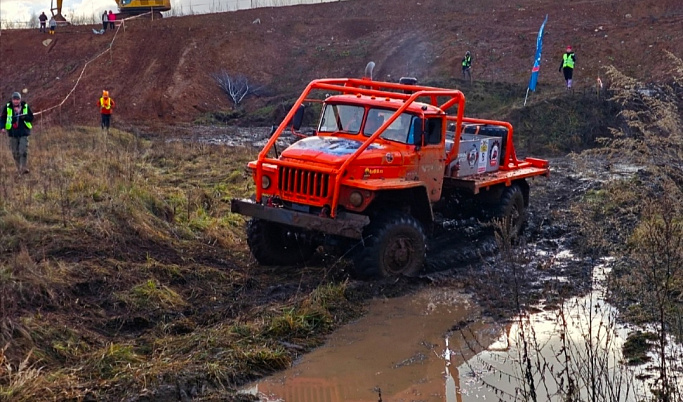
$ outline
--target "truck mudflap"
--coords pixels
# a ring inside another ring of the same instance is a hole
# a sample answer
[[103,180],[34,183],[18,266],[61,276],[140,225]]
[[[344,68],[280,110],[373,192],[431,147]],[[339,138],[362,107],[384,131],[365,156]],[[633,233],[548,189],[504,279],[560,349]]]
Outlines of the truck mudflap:
[[339,212],[334,219],[286,209],[279,207],[274,207],[262,205],[249,200],[232,199],[231,204],[231,212],[273,222],[314,231],[356,239],[362,239],[363,228],[368,225],[370,221],[369,217],[364,215],[345,212]]

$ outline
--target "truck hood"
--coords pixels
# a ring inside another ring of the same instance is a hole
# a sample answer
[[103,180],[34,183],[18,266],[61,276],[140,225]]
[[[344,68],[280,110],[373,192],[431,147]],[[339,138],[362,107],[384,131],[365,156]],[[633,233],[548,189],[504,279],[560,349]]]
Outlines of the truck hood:
[[[287,158],[309,161],[336,166],[340,165],[363,144],[363,142],[346,138],[323,136],[312,136],[301,140],[295,143],[282,152],[282,157]],[[359,158],[360,160],[377,159],[379,163],[387,151],[392,151],[387,147],[380,144],[372,143]]]

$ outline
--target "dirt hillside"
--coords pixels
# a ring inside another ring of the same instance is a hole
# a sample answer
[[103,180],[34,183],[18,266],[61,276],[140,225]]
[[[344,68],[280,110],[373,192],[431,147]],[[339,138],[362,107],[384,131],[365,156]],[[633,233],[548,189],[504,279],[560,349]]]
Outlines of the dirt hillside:
[[[403,75],[414,75],[426,80],[457,76],[461,57],[467,49],[474,53],[474,79],[479,80],[523,83],[528,79],[535,47],[535,37],[544,15],[549,13],[540,82],[563,82],[558,70],[561,55],[566,45],[572,44],[577,54],[577,87],[586,88],[594,84],[602,66],[613,64],[623,72],[648,81],[667,81],[671,77],[665,51],[683,56],[683,4],[678,0],[595,0],[591,1],[521,0],[516,2],[432,0],[401,2],[390,0],[349,0],[335,3],[262,9],[132,22],[118,33],[112,51],[90,64],[70,100],[59,111],[61,120],[81,124],[97,124],[97,110],[94,104],[102,88],[110,89],[118,105],[117,118],[126,122],[168,123],[192,121],[206,112],[230,109],[230,105],[211,77],[213,73],[223,70],[248,76],[253,82],[266,86],[270,96],[295,93],[312,78],[339,76],[358,76],[369,59],[378,62],[375,77],[394,80]],[[91,26],[74,26],[61,29],[52,37],[30,30],[3,31],[0,37],[0,95],[6,99],[13,90],[26,89],[28,99],[37,111],[59,103],[74,85],[87,61],[108,48],[114,34],[94,35]],[[261,101],[246,101],[246,108],[252,107]],[[53,43],[44,46],[44,39],[53,39]]]

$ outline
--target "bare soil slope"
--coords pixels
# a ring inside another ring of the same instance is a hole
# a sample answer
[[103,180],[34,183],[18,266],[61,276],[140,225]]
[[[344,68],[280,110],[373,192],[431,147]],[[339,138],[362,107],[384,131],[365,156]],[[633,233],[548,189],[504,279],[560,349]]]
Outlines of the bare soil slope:
[[[221,70],[248,76],[255,82],[268,88],[271,101],[276,95],[293,96],[310,79],[337,76],[358,76],[369,59],[377,62],[376,78],[394,80],[403,75],[414,75],[424,80],[458,77],[460,59],[467,49],[474,54],[474,77],[478,80],[524,83],[528,78],[534,52],[536,34],[545,14],[549,14],[540,82],[563,82],[558,70],[561,54],[567,44],[574,46],[578,58],[576,80],[579,89],[593,86],[602,66],[612,63],[623,72],[644,80],[667,81],[671,76],[665,50],[683,56],[683,4],[678,0],[595,0],[591,1],[521,0],[516,2],[431,0],[400,2],[393,0],[349,0],[318,5],[267,8],[217,14],[167,18],[153,21],[133,21],[118,33],[111,52],[90,63],[72,97],[54,114],[63,122],[96,124],[98,116],[94,104],[103,88],[110,89],[118,104],[117,119],[132,123],[167,123],[192,121],[206,112],[229,109],[230,105],[210,75]],[[27,89],[26,97],[37,111],[58,104],[74,86],[86,62],[109,47],[113,34],[93,35],[91,25],[62,28],[53,38],[31,30],[3,31],[0,37],[0,96],[7,99],[13,90]],[[246,102],[246,107],[252,109],[264,103],[264,98]],[[53,44],[43,45],[44,39],[53,39]]]

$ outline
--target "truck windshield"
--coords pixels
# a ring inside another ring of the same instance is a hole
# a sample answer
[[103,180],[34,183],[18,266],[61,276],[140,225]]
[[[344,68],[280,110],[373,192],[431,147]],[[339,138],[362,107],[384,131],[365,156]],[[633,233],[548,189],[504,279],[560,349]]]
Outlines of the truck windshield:
[[364,110],[363,106],[348,105],[326,104],[319,126],[319,132],[337,132],[341,131],[353,134],[358,134],[363,120]]
[[[403,113],[379,136],[383,139],[407,144],[412,144],[411,139],[411,122],[413,118],[418,119],[418,117],[407,113]],[[370,136],[390,118],[395,112],[391,110],[373,108],[369,110],[367,120],[362,133],[366,136]]]

